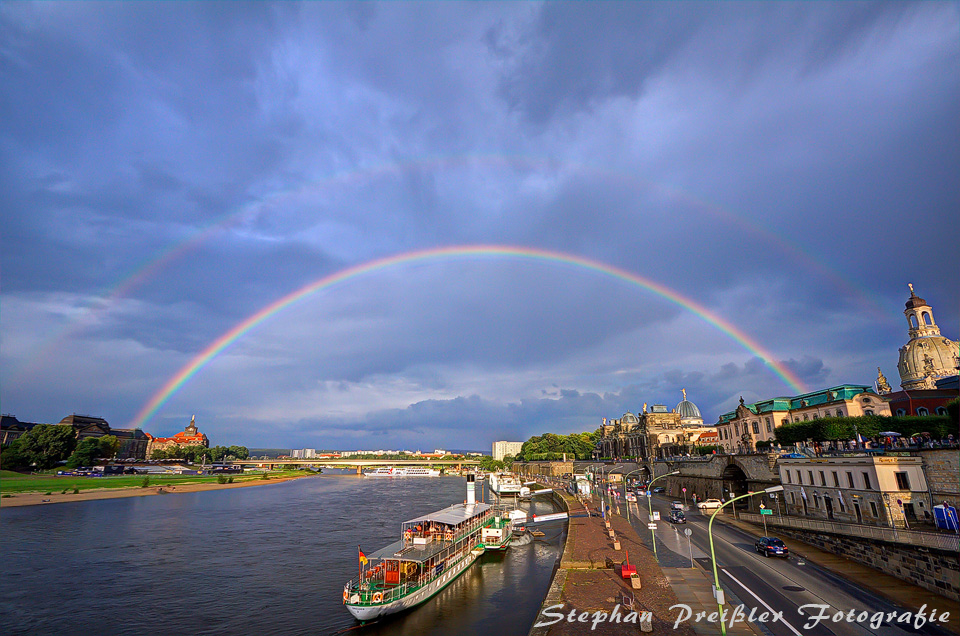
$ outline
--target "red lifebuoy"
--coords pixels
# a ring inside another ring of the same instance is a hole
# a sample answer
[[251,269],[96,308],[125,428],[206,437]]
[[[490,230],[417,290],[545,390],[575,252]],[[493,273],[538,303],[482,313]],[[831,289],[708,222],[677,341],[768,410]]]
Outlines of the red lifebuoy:
[[372,599],[374,603],[378,603],[382,602],[382,593],[376,592],[378,593],[374,593]]

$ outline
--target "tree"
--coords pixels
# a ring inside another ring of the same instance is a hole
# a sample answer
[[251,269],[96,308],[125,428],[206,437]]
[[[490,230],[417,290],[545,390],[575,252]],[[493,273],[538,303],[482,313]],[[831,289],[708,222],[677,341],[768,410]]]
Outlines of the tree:
[[76,434],[71,426],[39,424],[17,439],[19,452],[27,459],[27,465],[34,465],[40,469],[48,469],[69,457],[77,446]]
[[66,466],[69,468],[75,468],[83,466],[89,466],[95,463],[97,459],[109,459],[115,456],[120,447],[120,442],[116,436],[109,435],[98,437],[89,437],[81,440],[74,451],[68,459]]
[[16,439],[0,451],[0,466],[8,470],[18,470],[28,468],[31,462],[30,458],[21,448],[19,439]]

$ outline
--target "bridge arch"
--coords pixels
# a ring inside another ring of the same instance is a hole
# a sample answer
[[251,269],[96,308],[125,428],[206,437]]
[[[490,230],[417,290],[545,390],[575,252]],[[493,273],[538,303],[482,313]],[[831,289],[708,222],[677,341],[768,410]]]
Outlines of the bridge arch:
[[[746,472],[735,460],[731,460],[724,468],[721,474],[723,498],[728,500],[734,497],[746,494],[748,491],[748,482],[749,478]],[[749,505],[739,502],[733,505],[740,507],[745,507]]]

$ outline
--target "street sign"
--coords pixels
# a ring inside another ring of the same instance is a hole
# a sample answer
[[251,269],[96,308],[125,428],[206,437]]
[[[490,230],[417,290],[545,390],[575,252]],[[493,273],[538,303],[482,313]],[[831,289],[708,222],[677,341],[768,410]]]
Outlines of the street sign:
[[654,530],[657,528],[657,524],[652,522],[647,524],[648,529]]
[[684,486],[682,489],[682,493],[683,492],[685,493],[687,490]]
[[654,521],[660,520],[660,512],[658,511],[653,511],[653,517],[652,517]]
[[770,509],[761,509],[760,514],[763,515],[772,515],[773,513],[774,512]]
[[692,535],[692,531],[689,527],[684,530],[684,534],[689,537],[690,536]]
[[761,503],[759,506],[759,507],[761,511],[765,509],[766,508],[764,504]]
[[646,491],[645,495],[646,495],[647,498],[651,497],[651,493],[650,491]]

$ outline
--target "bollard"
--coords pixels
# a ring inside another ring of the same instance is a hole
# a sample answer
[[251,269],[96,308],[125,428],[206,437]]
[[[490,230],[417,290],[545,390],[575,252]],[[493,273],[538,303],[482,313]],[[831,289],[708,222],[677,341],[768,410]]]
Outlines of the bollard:
[[630,577],[630,581],[632,589],[641,589],[642,585],[641,580],[638,574],[634,573]]
[[605,526],[608,530],[611,526],[611,525],[609,521],[605,521]]
[[621,545],[619,541],[620,540],[614,540],[614,549],[618,551],[621,550]]
[[648,611],[643,611],[640,616],[640,631],[647,633],[653,631],[652,622],[652,613]]
[[612,529],[610,529],[609,532],[609,536],[611,539],[615,538],[615,531]]

